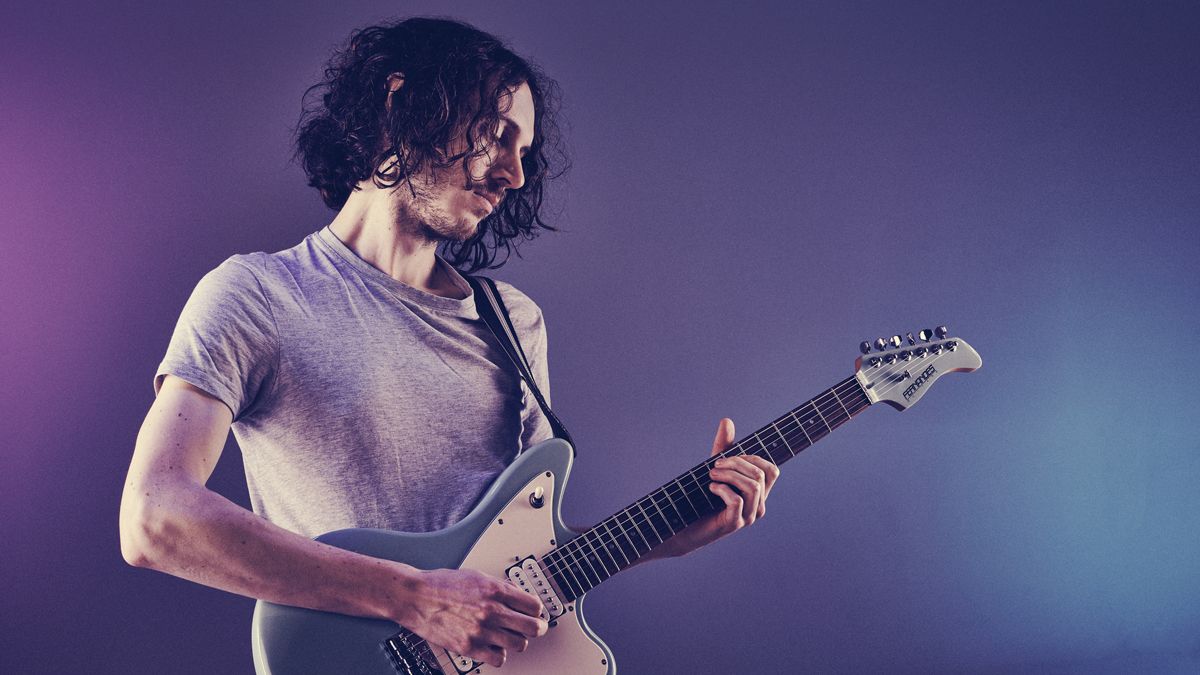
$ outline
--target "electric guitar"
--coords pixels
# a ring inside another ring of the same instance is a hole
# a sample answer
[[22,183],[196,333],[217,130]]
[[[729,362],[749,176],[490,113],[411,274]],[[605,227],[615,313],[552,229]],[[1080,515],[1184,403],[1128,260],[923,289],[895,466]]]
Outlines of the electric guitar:
[[[341,548],[426,569],[445,568],[471,569],[505,579],[540,599],[551,628],[546,635],[530,641],[526,652],[509,652],[503,671],[506,675],[612,675],[617,671],[611,651],[589,628],[582,613],[583,595],[692,523],[724,508],[724,501],[709,491],[709,472],[718,457],[753,453],[781,465],[873,404],[885,402],[901,411],[917,403],[939,377],[950,372],[970,372],[982,366],[980,356],[965,342],[939,329],[862,343],[854,374],[621,510],[580,534],[568,529],[561,521],[560,506],[572,461],[572,447],[555,438],[526,449],[499,476],[467,517],[454,525],[438,532],[416,534],[374,529],[347,529],[321,535],[318,540]],[[258,675],[329,674],[395,675],[460,675],[496,672],[492,667],[433,644],[392,622],[329,613],[259,601],[255,608],[252,631],[254,662]]]

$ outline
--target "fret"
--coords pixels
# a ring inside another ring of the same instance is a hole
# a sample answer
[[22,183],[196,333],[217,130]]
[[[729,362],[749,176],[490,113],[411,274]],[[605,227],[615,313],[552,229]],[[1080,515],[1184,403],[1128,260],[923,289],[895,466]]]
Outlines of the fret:
[[865,392],[856,378],[851,378],[843,384],[850,387],[850,394],[852,402],[852,407],[854,407],[854,414],[858,413],[870,406],[870,401]]
[[[625,535],[629,539],[631,544],[639,557],[644,553],[649,551],[652,547],[641,532],[634,521],[632,516],[626,508],[616,514],[617,521]],[[645,551],[638,548],[636,540],[629,536],[629,528],[636,532],[645,545]],[[620,521],[621,515],[625,517],[628,523],[628,528]]]
[[823,435],[827,435],[832,429],[821,413],[819,409],[815,404],[814,400],[810,400],[808,404],[817,414],[823,424],[825,425],[826,431]]
[[[661,544],[664,540],[662,536],[661,536],[651,520],[649,515],[641,504],[642,499],[634,503],[642,514],[645,524],[650,526],[651,530]],[[644,537],[644,531],[639,523],[639,531],[643,533]]]
[[799,417],[797,417],[796,411],[792,411],[794,412],[790,413],[793,419],[796,423],[798,428],[801,430],[805,437],[809,446],[813,445],[813,441],[811,437],[805,429],[803,421],[801,421]]
[[608,569],[608,564],[600,554],[600,548],[595,543],[596,531],[594,526],[592,529],[582,533],[577,537],[584,541],[580,545],[583,550],[583,560],[586,560],[599,576],[601,581],[611,577],[618,572],[617,569]]
[[[598,552],[602,551],[612,563],[613,569],[609,572],[609,576],[618,572],[623,568],[618,559],[612,552],[612,544],[610,535],[606,535],[606,530],[602,530],[599,526],[592,528],[593,537],[590,542],[594,550]],[[608,566],[604,558],[600,558],[600,562],[604,565],[607,571]]]
[[608,518],[603,521],[608,535],[612,540],[612,545],[615,546],[620,553],[620,557],[625,558],[625,567],[633,565],[638,556],[636,547],[631,551],[625,548],[625,542],[629,542],[629,536],[620,525],[616,518]]
[[769,426],[770,430],[774,431],[779,440],[772,439],[769,443],[764,440],[763,435],[768,431],[768,427],[764,427],[759,432],[754,435],[764,454],[758,456],[764,456],[772,462],[777,464],[785,460],[783,453],[778,452],[780,445],[790,453],[791,453],[790,447],[785,438],[773,422]]
[[566,585],[575,597],[581,596],[584,592],[584,584],[580,581],[578,573],[563,556],[559,556],[560,569],[566,573],[565,578],[567,582]]
[[575,567],[581,572],[585,586],[585,590],[592,588],[599,584],[603,580],[588,560],[582,549],[581,535],[572,540],[568,543],[575,549],[570,553],[575,563]]
[[697,509],[687,493],[687,489],[682,482],[682,477],[675,479],[674,484],[678,487],[680,492],[683,496],[689,511],[687,512],[691,515],[684,514],[685,522],[689,523],[694,522],[703,515],[701,511]]
[[830,390],[829,390],[833,395],[846,414],[847,419],[850,419],[852,416],[841,399],[841,397],[837,395],[836,387]]
[[[775,421],[770,424],[771,427],[781,439],[783,446],[789,453],[791,457],[795,457],[796,453],[792,449],[788,440],[779,429]],[[783,460],[777,460],[773,454],[768,450],[769,457],[773,463],[778,464]]]
[[[650,524],[654,528],[655,532],[659,537],[664,542],[677,532],[671,527],[665,515],[661,509],[654,501],[654,492],[643,498],[642,502],[649,501],[649,505],[653,507],[653,511],[647,510],[643,505],[643,509],[648,515]],[[664,529],[668,534],[663,534]]]
[[671,494],[670,486],[673,482],[665,485],[659,490],[663,497],[671,506],[675,514],[677,514],[680,523],[685,527],[691,522],[684,514],[684,511],[680,509],[678,497]]
[[[605,521],[602,521],[591,529],[595,532],[595,540],[592,545],[603,551],[612,562],[614,569],[609,576],[618,572],[628,565],[628,561],[625,557],[623,551],[618,550],[614,552],[618,548],[610,532],[609,532]],[[621,564],[623,559],[626,564]]]
[[580,537],[584,542],[585,559],[592,564],[593,569],[597,570],[601,577],[601,582],[619,571],[616,567],[614,559],[613,562],[614,569],[610,571],[608,565],[600,554],[604,547],[597,547],[595,539],[597,538],[598,533],[594,527],[584,532]]
[[[761,437],[761,432],[765,430],[765,426],[764,428],[752,434],[744,440],[748,441],[752,440],[756,442],[768,458],[772,456],[768,447]],[[749,450],[743,450],[741,454],[751,454],[758,456],[757,452],[747,451]]]
[[611,554],[611,549],[616,548],[626,563],[621,566],[618,560],[618,568],[621,569],[630,565],[632,561],[625,550],[617,535],[614,535],[609,522],[614,519],[610,518],[601,522],[605,529],[609,541],[607,545]]
[[[650,495],[651,501],[662,516],[667,526],[673,535],[681,531],[686,524],[671,500],[664,490],[660,488]],[[663,501],[667,502],[669,507],[662,506]]]
[[[825,412],[834,423],[829,426],[831,430],[838,427],[850,418],[848,413],[844,412],[844,406],[842,414],[837,410],[841,402],[837,400],[836,395],[832,389],[824,393],[819,398],[824,399],[831,395],[834,397],[834,401],[839,405],[830,405],[831,410]],[[824,402],[820,407],[825,407]]]
[[[691,470],[688,475],[700,489],[700,493],[703,494],[708,507],[707,513],[711,513],[717,509],[723,502],[707,488],[711,484],[711,480],[708,475],[709,466],[706,462]],[[698,470],[702,471],[703,482],[694,472]]]
[[561,589],[566,592],[569,592],[566,579],[562,572],[560,565],[558,561],[557,548],[543,555],[541,561],[543,568],[546,572],[547,576]]
[[576,598],[582,595],[584,591],[583,583],[581,584],[575,572],[571,567],[563,554],[564,550],[560,548],[552,552],[555,556],[555,562],[551,564],[558,571],[562,573],[558,579],[560,588],[566,589]]

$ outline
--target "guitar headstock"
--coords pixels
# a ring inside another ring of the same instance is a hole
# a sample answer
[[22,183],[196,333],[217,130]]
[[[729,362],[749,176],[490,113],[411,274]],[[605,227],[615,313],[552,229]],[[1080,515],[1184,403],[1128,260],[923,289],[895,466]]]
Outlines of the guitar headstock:
[[940,326],[935,330],[920,330],[915,337],[910,331],[906,336],[894,335],[890,339],[880,338],[873,342],[865,341],[859,345],[863,355],[856,360],[856,377],[872,403],[885,402],[899,410],[907,409],[916,403],[942,375],[952,372],[972,372],[981,366],[981,358],[973,348],[960,338],[948,336],[946,326]]

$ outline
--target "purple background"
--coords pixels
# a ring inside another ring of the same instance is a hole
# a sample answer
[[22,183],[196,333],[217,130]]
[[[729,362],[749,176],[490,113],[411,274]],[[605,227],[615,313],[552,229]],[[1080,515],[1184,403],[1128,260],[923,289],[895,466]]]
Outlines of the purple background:
[[[544,236],[501,273],[539,301],[548,319],[554,402],[582,446],[565,510],[570,522],[594,522],[705,456],[719,416],[732,416],[741,436],[850,373],[859,340],[946,323],[982,353],[983,370],[945,379],[911,412],[873,411],[786,467],[761,524],[685,559],[639,567],[590,594],[588,615],[626,673],[856,671],[1196,672],[1200,667],[1200,473],[1193,393],[1200,282],[1200,7],[1192,2],[824,4],[705,7],[689,3],[458,2],[452,13],[509,39],[562,83],[575,168],[557,192],[563,233]],[[250,601],[123,564],[115,520],[123,477],[173,323],[199,276],[233,253],[286,248],[332,219],[288,156],[301,93],[352,28],[395,15],[447,12],[440,3],[303,2],[269,3],[11,3],[0,11],[0,195],[6,244],[0,249],[3,571],[0,670],[7,672],[248,672]],[[211,485],[244,502],[238,453],[231,441]]]

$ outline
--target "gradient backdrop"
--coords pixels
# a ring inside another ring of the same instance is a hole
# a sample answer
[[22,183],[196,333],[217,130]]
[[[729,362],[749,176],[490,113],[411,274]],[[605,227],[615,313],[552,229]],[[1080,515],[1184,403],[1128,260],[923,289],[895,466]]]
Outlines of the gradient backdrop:
[[[332,219],[288,156],[301,93],[352,28],[401,14],[450,13],[506,37],[562,83],[574,169],[558,191],[560,234],[543,236],[501,273],[539,301],[548,319],[554,402],[582,446],[564,512],[571,522],[596,521],[705,456],[719,417],[732,416],[743,435],[850,373],[859,340],[945,323],[984,356],[981,372],[942,378],[920,405],[901,415],[881,406],[785,467],[762,523],[683,560],[651,564],[622,575],[589,596],[590,622],[615,650],[623,673],[961,672],[1200,672],[1200,458],[1193,398],[1200,318],[1200,6],[1193,2],[809,3],[339,2],[12,3],[0,8],[0,255],[3,572],[0,672],[247,673],[251,601],[124,565],[118,549],[117,504],[136,433],[153,397],[151,381],[181,307],[200,276],[233,253],[286,248]],[[238,452],[231,440],[211,486],[245,503]]]

